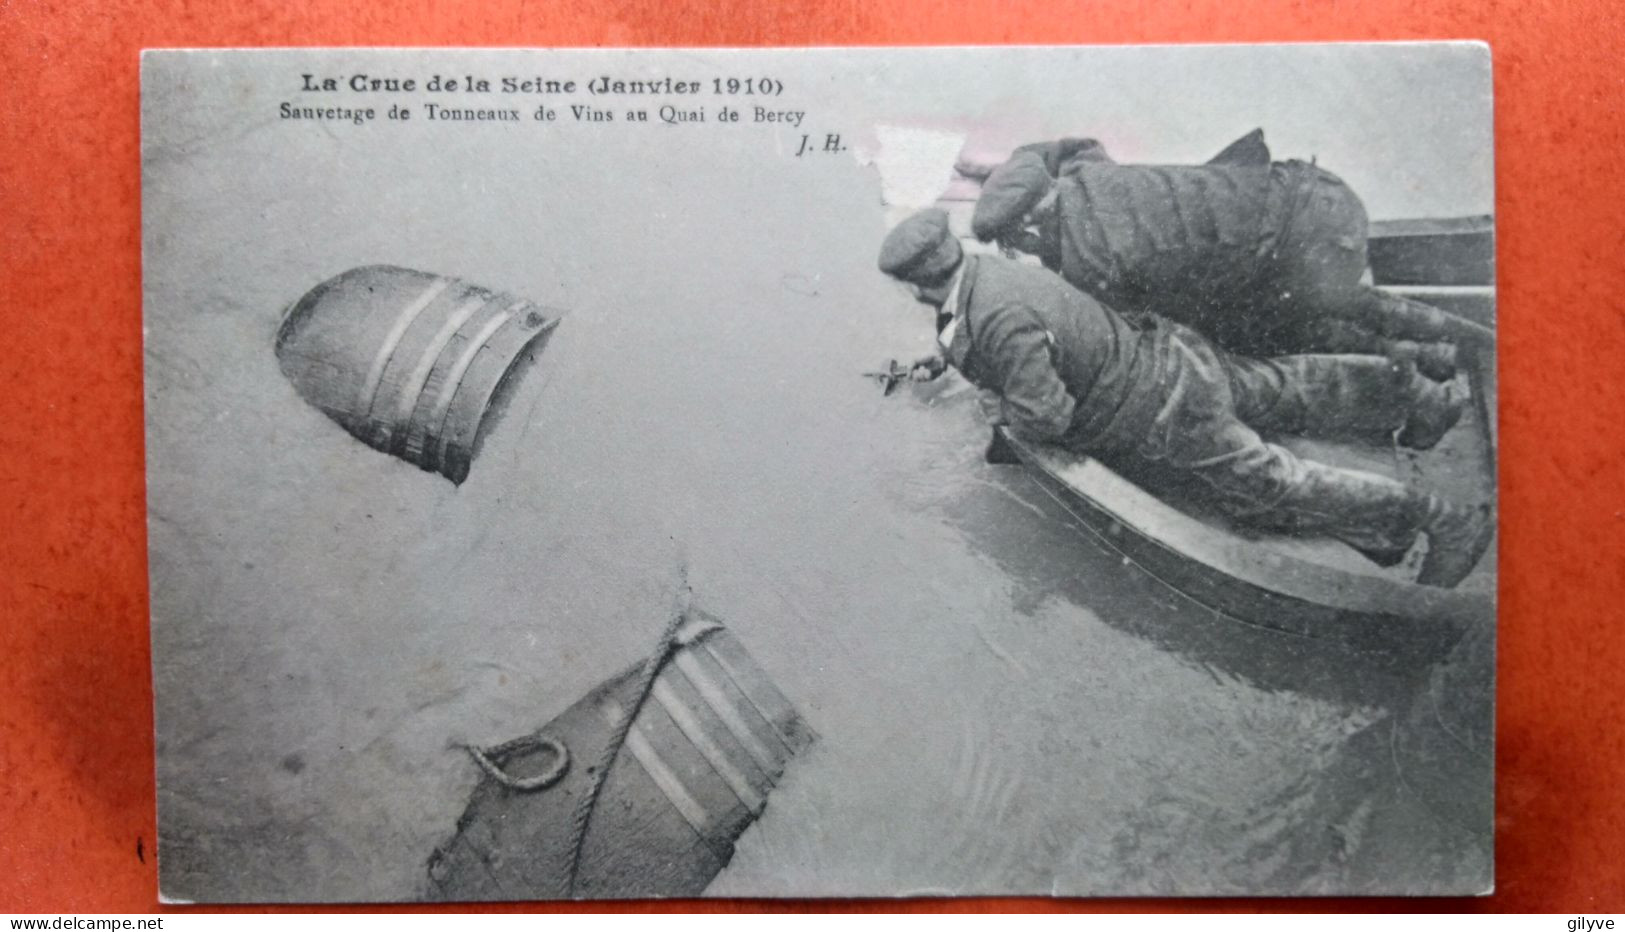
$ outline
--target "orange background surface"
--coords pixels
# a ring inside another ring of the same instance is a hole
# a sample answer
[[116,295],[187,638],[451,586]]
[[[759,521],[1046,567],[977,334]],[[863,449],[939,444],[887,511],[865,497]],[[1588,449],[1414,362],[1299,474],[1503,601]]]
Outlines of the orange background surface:
[[838,0],[782,11],[767,2],[491,2],[474,5],[228,2],[108,0],[97,4],[0,0],[0,383],[6,391],[0,430],[0,911],[136,911],[156,909],[155,822],[144,510],[139,228],[138,53],[143,47],[381,45],[568,46],[978,44],[1294,41],[1477,38],[1492,44],[1496,99],[1502,430],[1502,522],[1496,895],[1483,900],[1215,901],[951,900],[849,903],[702,902],[675,907],[703,909],[1412,909],[1625,912],[1625,382],[1616,370],[1625,355],[1625,189],[1616,159],[1625,152],[1625,18],[1614,0],[1308,2],[1304,0],[1183,0],[1164,4],[992,2],[956,5],[918,0]]

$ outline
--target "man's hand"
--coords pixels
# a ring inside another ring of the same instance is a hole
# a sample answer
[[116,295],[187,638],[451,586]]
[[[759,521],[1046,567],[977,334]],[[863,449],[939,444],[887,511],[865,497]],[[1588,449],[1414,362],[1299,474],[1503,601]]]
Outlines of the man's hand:
[[909,380],[917,382],[925,382],[934,380],[944,374],[948,365],[946,359],[939,355],[931,355],[915,360],[909,367]]
[[979,181],[984,181],[1000,165],[1008,158],[1008,154],[1001,155],[983,152],[977,153],[963,154],[956,160],[954,168],[960,175]]
[[1008,230],[997,239],[1001,253],[1007,258],[1018,259],[1025,255],[1038,256],[1043,249],[1042,242],[1038,234],[1026,228]]
[[927,382],[941,376],[946,369],[948,363],[939,356],[935,355],[921,358],[907,365],[899,364],[895,358],[887,360],[884,370],[864,372],[865,377],[874,379],[882,388],[885,396],[891,396],[903,382]]

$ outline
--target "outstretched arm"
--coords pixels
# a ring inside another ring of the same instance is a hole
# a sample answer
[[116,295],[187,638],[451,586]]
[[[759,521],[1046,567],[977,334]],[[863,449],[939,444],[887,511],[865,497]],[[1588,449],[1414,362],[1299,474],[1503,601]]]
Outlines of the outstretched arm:
[[1002,419],[1020,433],[1038,440],[1053,441],[1060,439],[1070,427],[1076,405],[1055,367],[1052,354],[1052,337],[1032,310],[1024,305],[1014,304],[998,308],[983,320],[976,339],[980,357],[985,360],[991,376],[987,385],[1000,395]]

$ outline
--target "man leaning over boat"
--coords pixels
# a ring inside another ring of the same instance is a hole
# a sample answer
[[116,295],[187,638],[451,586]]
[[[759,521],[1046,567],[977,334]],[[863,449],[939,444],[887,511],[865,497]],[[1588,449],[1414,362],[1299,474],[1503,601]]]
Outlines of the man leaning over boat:
[[1125,165],[1114,163],[1091,140],[1067,140],[1023,146],[986,178],[971,221],[974,234],[983,241],[998,241],[1008,253],[1031,253],[1076,286],[1122,313],[1150,312],[1189,325],[1227,349],[1256,356],[1290,352],[1362,352],[1416,356],[1424,373],[1442,381],[1453,376],[1457,342],[1489,342],[1489,331],[1428,306],[1366,285],[1368,219],[1362,201],[1336,175],[1302,161],[1272,162],[1261,132],[1254,130],[1204,165]]
[[1021,436],[1170,475],[1185,493],[1250,526],[1339,538],[1382,566],[1398,564],[1423,533],[1429,545],[1417,582],[1451,588],[1468,574],[1487,548],[1494,529],[1487,509],[1457,503],[1373,473],[1340,468],[1302,458],[1262,438],[1259,432],[1366,439],[1389,434],[1413,449],[1429,449],[1458,421],[1464,403],[1443,386],[1419,375],[1413,361],[1373,355],[1291,355],[1257,360],[1232,354],[1182,325],[1149,315],[1133,322],[1042,268],[1001,256],[966,255],[941,209],[927,209],[906,219],[888,234],[879,253],[879,270],[908,285],[917,300],[937,309],[941,363],[924,365],[933,377],[950,364],[975,385],[997,396],[998,418]]

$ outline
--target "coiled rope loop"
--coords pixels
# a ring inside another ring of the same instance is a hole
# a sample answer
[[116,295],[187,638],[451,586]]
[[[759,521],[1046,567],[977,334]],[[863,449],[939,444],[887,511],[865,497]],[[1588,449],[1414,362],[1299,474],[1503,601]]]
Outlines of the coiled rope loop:
[[[562,742],[544,735],[531,735],[512,740],[486,750],[472,745],[462,745],[483,772],[505,788],[521,792],[534,792],[551,786],[564,776],[569,767],[570,759],[568,750]],[[548,768],[538,774],[528,777],[515,777],[506,772],[493,758],[502,758],[514,752],[540,750],[545,748],[553,751],[554,759]]]

